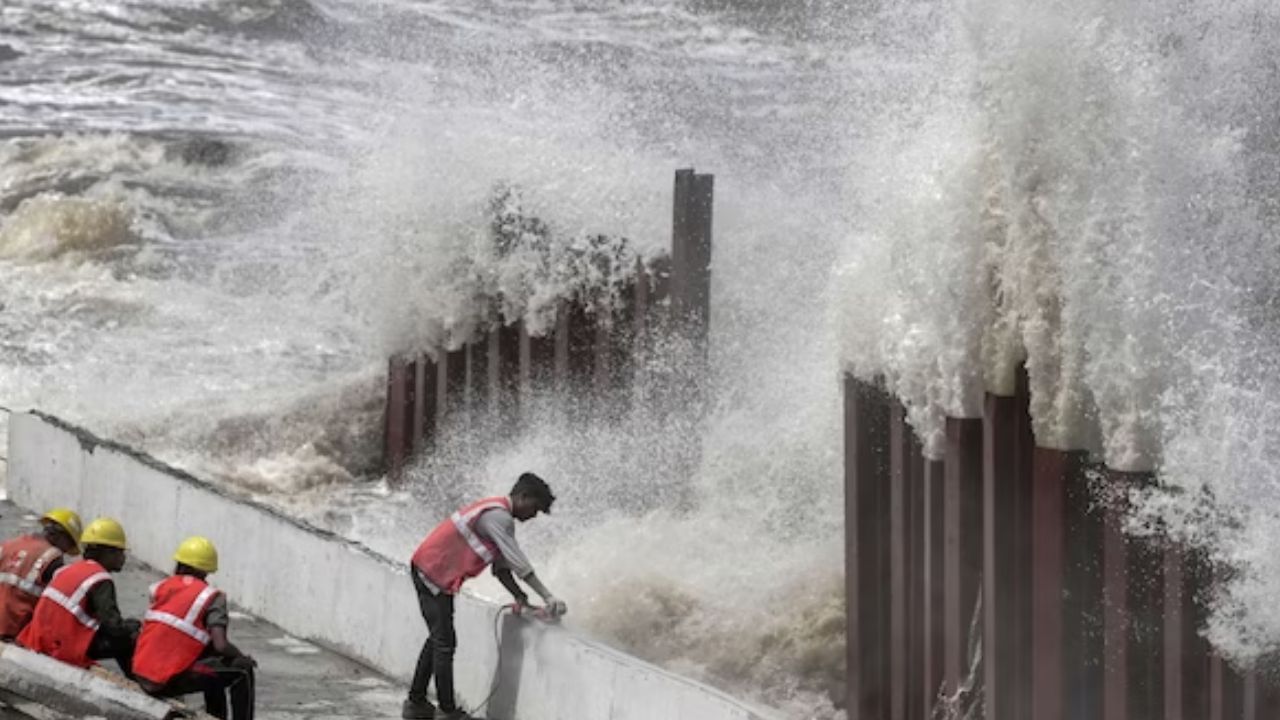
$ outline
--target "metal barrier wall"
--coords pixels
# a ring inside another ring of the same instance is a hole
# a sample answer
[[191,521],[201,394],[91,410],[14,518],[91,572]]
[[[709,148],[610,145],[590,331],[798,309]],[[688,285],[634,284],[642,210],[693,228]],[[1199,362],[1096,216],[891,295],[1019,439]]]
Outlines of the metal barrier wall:
[[982,717],[990,720],[1258,720],[1280,718],[1280,693],[1274,683],[1248,668],[1237,668],[1215,655],[1200,633],[1208,614],[1204,603],[1215,573],[1198,554],[1157,538],[1136,538],[1123,533],[1125,489],[1157,482],[1151,474],[1118,472],[1094,463],[1086,453],[1037,447],[1032,436],[1025,369],[1012,396],[987,395],[982,418],[947,418],[944,459],[924,459],[902,405],[877,383],[844,377],[848,711],[850,720],[920,720],[931,717]]
[[615,288],[623,302],[605,317],[582,297],[561,299],[551,332],[541,336],[531,334],[523,321],[505,324],[498,320],[456,349],[436,348],[420,354],[399,354],[389,359],[384,441],[384,465],[393,482],[399,481],[406,463],[415,455],[429,451],[444,424],[487,412],[507,422],[519,418],[521,398],[541,389],[563,394],[590,387],[598,394],[623,393],[631,387],[639,356],[652,348],[655,335],[677,332],[692,345],[692,362],[704,362],[709,321],[714,177],[687,169],[675,173],[671,254],[648,263],[637,260],[633,278],[625,288]]

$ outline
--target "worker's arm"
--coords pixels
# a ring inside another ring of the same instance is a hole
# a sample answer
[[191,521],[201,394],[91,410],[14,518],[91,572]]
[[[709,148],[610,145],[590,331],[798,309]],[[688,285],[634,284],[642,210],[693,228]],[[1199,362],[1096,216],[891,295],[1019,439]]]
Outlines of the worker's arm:
[[555,599],[553,594],[540,580],[535,573],[531,572],[522,578],[522,581],[536,592],[546,603],[551,604]]
[[500,556],[495,559],[495,567],[507,568],[515,577],[523,579],[534,571],[531,563],[516,540],[514,518],[509,512],[501,509],[493,509],[483,513],[476,521],[475,530],[480,537],[494,543]]
[[[516,541],[514,519],[511,514],[503,510],[491,510],[482,514],[476,521],[476,532],[493,543],[499,551],[500,558],[495,559],[495,574],[503,585],[518,599],[525,593],[516,594],[519,587],[515,580],[517,578],[537,593],[555,614],[563,614],[566,608],[564,603],[555,597],[536,575],[532,565]],[[510,586],[500,573],[505,572],[511,583]]]
[[88,595],[88,610],[99,623],[99,631],[110,637],[136,637],[140,628],[140,623],[136,620],[127,620],[123,618],[118,607],[114,584],[110,579],[99,583],[92,588]]
[[214,626],[209,628],[210,642],[215,653],[220,656],[228,659],[232,659],[245,656],[243,652],[229,640],[226,626]]
[[516,581],[510,568],[503,563],[495,562],[493,566],[493,573],[498,580],[508,591],[519,605],[527,605],[529,601],[528,595],[523,590]]
[[238,658],[244,658],[243,662],[256,665],[254,661],[231,642],[228,637],[228,629],[230,616],[225,595],[219,592],[209,604],[205,611],[205,624],[208,629],[211,647],[215,654],[229,661],[234,661]]

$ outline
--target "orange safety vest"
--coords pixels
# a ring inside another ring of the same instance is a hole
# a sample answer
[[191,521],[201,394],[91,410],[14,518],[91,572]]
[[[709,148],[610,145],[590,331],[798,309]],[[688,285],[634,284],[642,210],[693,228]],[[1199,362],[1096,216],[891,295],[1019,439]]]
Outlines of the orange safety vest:
[[174,575],[157,584],[152,593],[153,603],[144,617],[144,622],[136,646],[132,668],[136,675],[158,685],[164,685],[175,676],[191,667],[209,645],[210,637],[205,620],[205,611],[220,592],[199,578],[185,575]]
[[478,575],[500,554],[495,545],[475,532],[475,525],[481,514],[487,511],[500,508],[510,511],[511,505],[508,497],[494,497],[478,501],[453,513],[450,518],[439,524],[422,542],[412,557],[412,564],[429,580],[447,594],[456,594],[465,580]]
[[52,545],[42,534],[28,534],[10,540],[0,545],[0,638],[14,638],[30,620],[36,604],[44,588],[42,577],[49,565],[63,556],[62,551]]
[[87,595],[98,584],[111,581],[111,576],[100,564],[92,560],[82,560],[59,570],[45,589],[35,607],[31,621],[17,637],[18,644],[29,649],[82,668],[90,667],[93,663],[87,654],[100,623],[87,613]]

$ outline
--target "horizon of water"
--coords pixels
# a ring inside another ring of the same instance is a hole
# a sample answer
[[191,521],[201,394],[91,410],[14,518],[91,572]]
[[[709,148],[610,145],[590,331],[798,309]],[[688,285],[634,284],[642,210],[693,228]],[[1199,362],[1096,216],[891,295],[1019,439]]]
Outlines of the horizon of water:
[[[1280,636],[1272,605],[1276,442],[1266,432],[1280,416],[1275,376],[1276,209],[1273,42],[1277,13],[1264,3],[945,0],[776,4],[740,0],[525,2],[294,0],[17,0],[0,8],[0,400],[62,415],[401,558],[461,496],[505,490],[520,471],[535,469],[558,489],[557,513],[521,529],[541,574],[570,604],[576,629],[798,717],[833,718],[844,688],[839,373],[886,374],[931,450],[943,415],[977,415],[984,390],[1004,391],[1024,355],[1032,376],[1034,428],[1042,445],[1089,448],[1120,469],[1157,469],[1167,485],[1191,492],[1142,498],[1146,513],[1246,570],[1220,593],[1212,636],[1243,654]],[[691,165],[717,176],[711,358],[703,417],[665,406],[584,424],[572,398],[541,398],[521,432],[482,428],[450,436],[399,491],[377,479],[385,359],[389,353],[457,341],[474,322],[474,293],[531,276],[492,257],[485,209],[497,186],[519,186],[527,208],[566,238],[602,232],[625,236],[645,255],[667,245],[672,170]],[[1232,523],[1193,500],[1209,487]]]

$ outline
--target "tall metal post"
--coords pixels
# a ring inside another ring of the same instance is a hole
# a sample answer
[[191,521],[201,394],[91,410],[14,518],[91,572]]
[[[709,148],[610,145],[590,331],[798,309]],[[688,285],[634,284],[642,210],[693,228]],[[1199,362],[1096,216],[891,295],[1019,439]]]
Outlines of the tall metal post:
[[692,168],[676,171],[674,190],[671,293],[673,316],[678,326],[700,347],[705,348],[710,310],[711,260],[712,256],[712,225],[714,190],[714,176],[707,174],[697,174]]
[[437,429],[437,365],[430,354],[420,354],[418,358],[415,376],[414,413],[412,436],[413,440],[412,447],[413,454],[418,455],[432,447]]
[[404,356],[396,355],[389,359],[384,432],[384,457],[386,461],[388,476],[393,483],[400,482],[404,465],[408,455],[412,428],[414,399],[413,395],[414,383],[415,363],[409,362]]
[[1078,622],[1068,619],[1068,585],[1067,550],[1069,519],[1068,494],[1070,484],[1086,482],[1087,453],[1036,447],[1034,457],[1031,514],[1031,547],[1033,559],[1031,571],[1031,720],[1067,720],[1066,696],[1067,674],[1080,672],[1083,666],[1066,660],[1066,628],[1078,626]]
[[983,419],[948,418],[946,422],[945,484],[943,504],[944,546],[943,572],[944,590],[944,668],[945,692],[954,693],[960,688],[969,670],[970,621],[978,599],[983,566]]
[[944,678],[944,652],[945,638],[944,615],[944,565],[945,547],[944,518],[945,461],[930,460],[925,463],[922,492],[923,498],[923,599],[923,645],[921,694],[924,715],[931,718]]
[[983,446],[983,529],[984,546],[983,601],[983,679],[985,720],[1016,720],[1013,689],[1016,657],[1014,635],[1022,630],[1017,627],[1017,598],[1014,547],[1021,539],[1017,535],[1017,468],[1016,443],[1018,403],[1014,397],[988,394],[985,401]]
[[928,705],[921,691],[925,679],[926,585],[925,544],[927,540],[925,521],[926,505],[925,484],[927,464],[919,436],[913,430],[910,434],[910,469],[907,499],[908,541],[908,579],[907,586],[909,605],[907,616],[908,641],[909,645],[905,683],[907,720],[925,720],[929,715]]
[[1081,478],[1066,485],[1066,532],[1070,540],[1065,549],[1067,593],[1064,599],[1064,663],[1067,669],[1065,695],[1067,720],[1102,717],[1102,690],[1104,669],[1102,556],[1103,552],[1103,518],[1091,488],[1091,480],[1097,472],[1093,464],[1080,470]]
[[909,661],[911,609],[910,602],[910,494],[912,456],[911,428],[906,421],[906,411],[901,402],[895,399],[890,401],[889,428],[890,481],[889,486],[889,584],[888,593],[889,635],[888,642],[890,703],[888,716],[893,720],[906,720],[908,692],[907,678]]
[[1163,559],[1157,548],[1128,536],[1124,529],[1129,490],[1153,483],[1153,477],[1147,473],[1130,473],[1111,470],[1107,476],[1110,491],[1104,514],[1103,557],[1104,603],[1104,647],[1103,720],[1141,720],[1148,717],[1163,717],[1164,690],[1163,635],[1163,602],[1165,591],[1163,576]]
[[888,640],[889,537],[888,514],[890,473],[889,468],[889,397],[878,385],[847,376],[844,385],[845,431],[845,493],[848,707],[851,720],[887,720],[890,707]]

